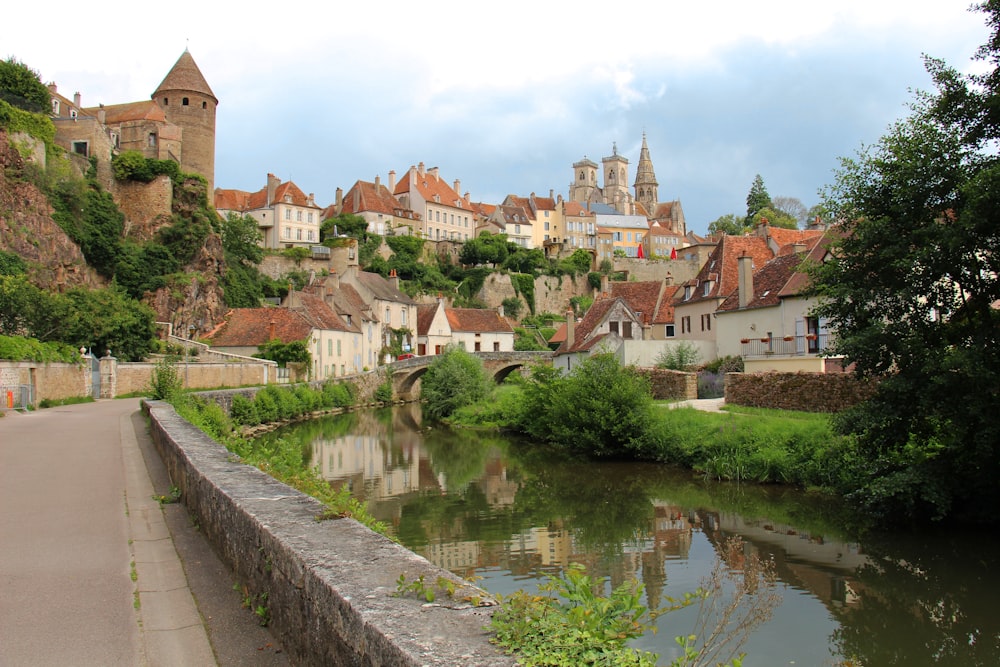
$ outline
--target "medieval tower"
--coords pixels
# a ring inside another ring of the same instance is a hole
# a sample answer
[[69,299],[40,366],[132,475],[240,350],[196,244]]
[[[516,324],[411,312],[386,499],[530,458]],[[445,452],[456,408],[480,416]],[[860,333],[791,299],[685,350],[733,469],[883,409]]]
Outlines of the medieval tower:
[[611,156],[602,158],[604,178],[604,186],[603,190],[605,202],[620,212],[625,213],[631,213],[627,205],[630,201],[630,197],[628,181],[628,159],[617,153],[617,146],[613,143],[613,151]]
[[209,197],[214,190],[215,141],[216,111],[218,101],[190,53],[185,50],[153,94],[152,99],[162,109],[167,122],[182,129],[181,155],[172,157],[178,161],[182,172],[196,173],[206,177]]
[[642,205],[649,215],[654,215],[658,201],[658,183],[657,183],[644,132],[634,187],[636,202]]
[[584,204],[588,204],[594,201],[602,201],[597,180],[598,165],[584,156],[583,160],[573,164],[574,176],[569,188],[569,200]]

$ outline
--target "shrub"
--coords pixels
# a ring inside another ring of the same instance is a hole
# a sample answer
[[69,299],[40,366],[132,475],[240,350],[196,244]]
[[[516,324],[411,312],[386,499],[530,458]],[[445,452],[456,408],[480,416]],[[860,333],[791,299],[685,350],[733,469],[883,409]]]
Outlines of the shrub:
[[480,359],[457,347],[450,347],[430,365],[422,379],[421,394],[424,402],[424,413],[434,420],[449,417],[457,408],[485,399],[491,392],[491,383]]
[[692,369],[697,365],[700,355],[697,347],[691,341],[678,341],[680,342],[667,344],[664,348],[657,356],[655,360],[656,367],[680,371],[688,371]]
[[260,423],[255,402],[240,394],[235,394],[232,398],[230,416],[234,424],[245,426],[253,426]]
[[168,359],[164,359],[155,366],[151,374],[149,389],[150,397],[155,400],[173,401],[180,395],[183,385],[182,379],[178,373],[174,362]]

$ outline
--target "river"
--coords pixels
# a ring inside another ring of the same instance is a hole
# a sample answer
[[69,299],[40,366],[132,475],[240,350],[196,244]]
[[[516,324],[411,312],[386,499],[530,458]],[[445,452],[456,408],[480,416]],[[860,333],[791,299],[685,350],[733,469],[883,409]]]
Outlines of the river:
[[[689,472],[655,464],[580,462],[499,435],[428,427],[422,423],[419,404],[357,412],[300,423],[262,437],[291,437],[302,444],[304,455],[335,486],[347,485],[403,545],[434,563],[501,595],[534,587],[576,562],[615,585],[634,577],[644,583],[647,604],[654,608],[697,588],[711,572],[723,544],[733,535],[743,539],[743,552],[774,560],[782,602],[768,621],[756,629],[743,646],[745,667],[801,666],[1000,665],[1000,614],[994,609],[1000,586],[1000,542],[990,531],[944,527],[934,534],[851,537],[850,515],[829,498],[785,488],[711,482]],[[634,642],[635,647],[658,653],[664,665],[681,653],[673,638],[693,633],[699,610],[694,606],[659,616],[657,630]]]

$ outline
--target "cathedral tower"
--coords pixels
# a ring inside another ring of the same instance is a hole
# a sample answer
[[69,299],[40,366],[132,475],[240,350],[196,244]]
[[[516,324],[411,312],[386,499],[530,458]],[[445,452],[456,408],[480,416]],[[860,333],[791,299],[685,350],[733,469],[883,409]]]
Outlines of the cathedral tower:
[[162,110],[168,122],[181,128],[181,155],[177,156],[182,172],[195,173],[204,176],[208,183],[207,193],[211,198],[214,188],[215,137],[216,111],[218,101],[190,53],[185,50],[151,97]]
[[628,159],[617,153],[617,147],[614,143],[612,156],[602,158],[604,179],[603,190],[605,203],[613,207],[621,213],[632,213],[625,208],[630,202],[630,197],[628,181]]
[[644,132],[634,187],[636,201],[644,207],[648,215],[654,215],[658,200],[658,187]]
[[574,174],[573,179],[569,187],[569,200],[583,204],[587,204],[593,201],[594,195],[599,192],[598,188],[597,177],[598,165],[584,156],[584,159],[573,164],[573,170]]

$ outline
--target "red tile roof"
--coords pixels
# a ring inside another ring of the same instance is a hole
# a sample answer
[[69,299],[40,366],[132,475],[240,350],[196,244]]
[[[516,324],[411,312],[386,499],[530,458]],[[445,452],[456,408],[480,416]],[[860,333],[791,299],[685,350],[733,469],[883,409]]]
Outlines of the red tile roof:
[[580,322],[576,323],[574,327],[574,339],[572,347],[567,345],[568,341],[564,340],[556,351],[556,355],[587,350],[608,334],[593,335],[594,330],[600,325],[618,298],[600,298],[592,304]]
[[452,331],[459,332],[508,332],[513,333],[513,329],[508,321],[495,310],[490,309],[446,308],[445,313]]
[[251,347],[263,345],[273,338],[285,343],[304,340],[310,335],[313,328],[302,314],[280,307],[267,308],[238,308],[227,313],[225,321],[206,337],[212,345],[218,347]]
[[436,169],[426,170],[421,174],[417,168],[411,167],[396,185],[393,195],[398,196],[411,191],[412,186],[425,201],[468,211],[473,211],[471,203],[467,201],[442,179],[435,174]]
[[365,212],[380,213],[386,215],[397,215],[403,208],[399,202],[384,184],[368,182],[358,180],[342,199],[342,212],[357,214]]
[[293,292],[285,299],[291,309],[302,314],[314,329],[332,331],[342,331],[356,333],[360,332],[360,323],[348,325],[320,296],[305,292]]
[[[782,289],[802,262],[803,257],[795,254],[791,253],[776,257],[754,271],[753,276],[753,295],[748,301],[746,308],[755,308],[775,306],[780,303],[780,293]],[[733,311],[739,309],[739,290],[737,289],[726,298],[719,306],[718,311]]]
[[153,94],[154,98],[165,92],[176,91],[190,91],[197,92],[210,97],[218,104],[218,100],[189,52],[186,48]]
[[429,331],[439,307],[442,305],[438,302],[417,305],[417,335],[422,336],[427,335]]
[[[166,118],[162,109],[152,100],[104,106],[105,124],[110,125],[115,125],[127,122],[145,120],[166,123]],[[82,110],[88,116],[98,117],[101,107],[92,107]]]
[[[765,239],[757,236],[735,236],[723,235],[712,251],[696,278],[684,284],[693,286],[691,298],[683,300],[683,291],[679,289],[673,304],[676,307],[705,300],[726,298],[736,289],[738,282],[738,258],[745,253],[752,258],[754,270],[758,270],[774,257]],[[714,283],[706,296],[701,286],[709,279]]]
[[661,291],[664,285],[662,281],[644,281],[640,282],[614,282],[610,283],[612,297],[622,298],[625,302],[636,314],[640,314],[641,320],[644,324],[652,323]]

